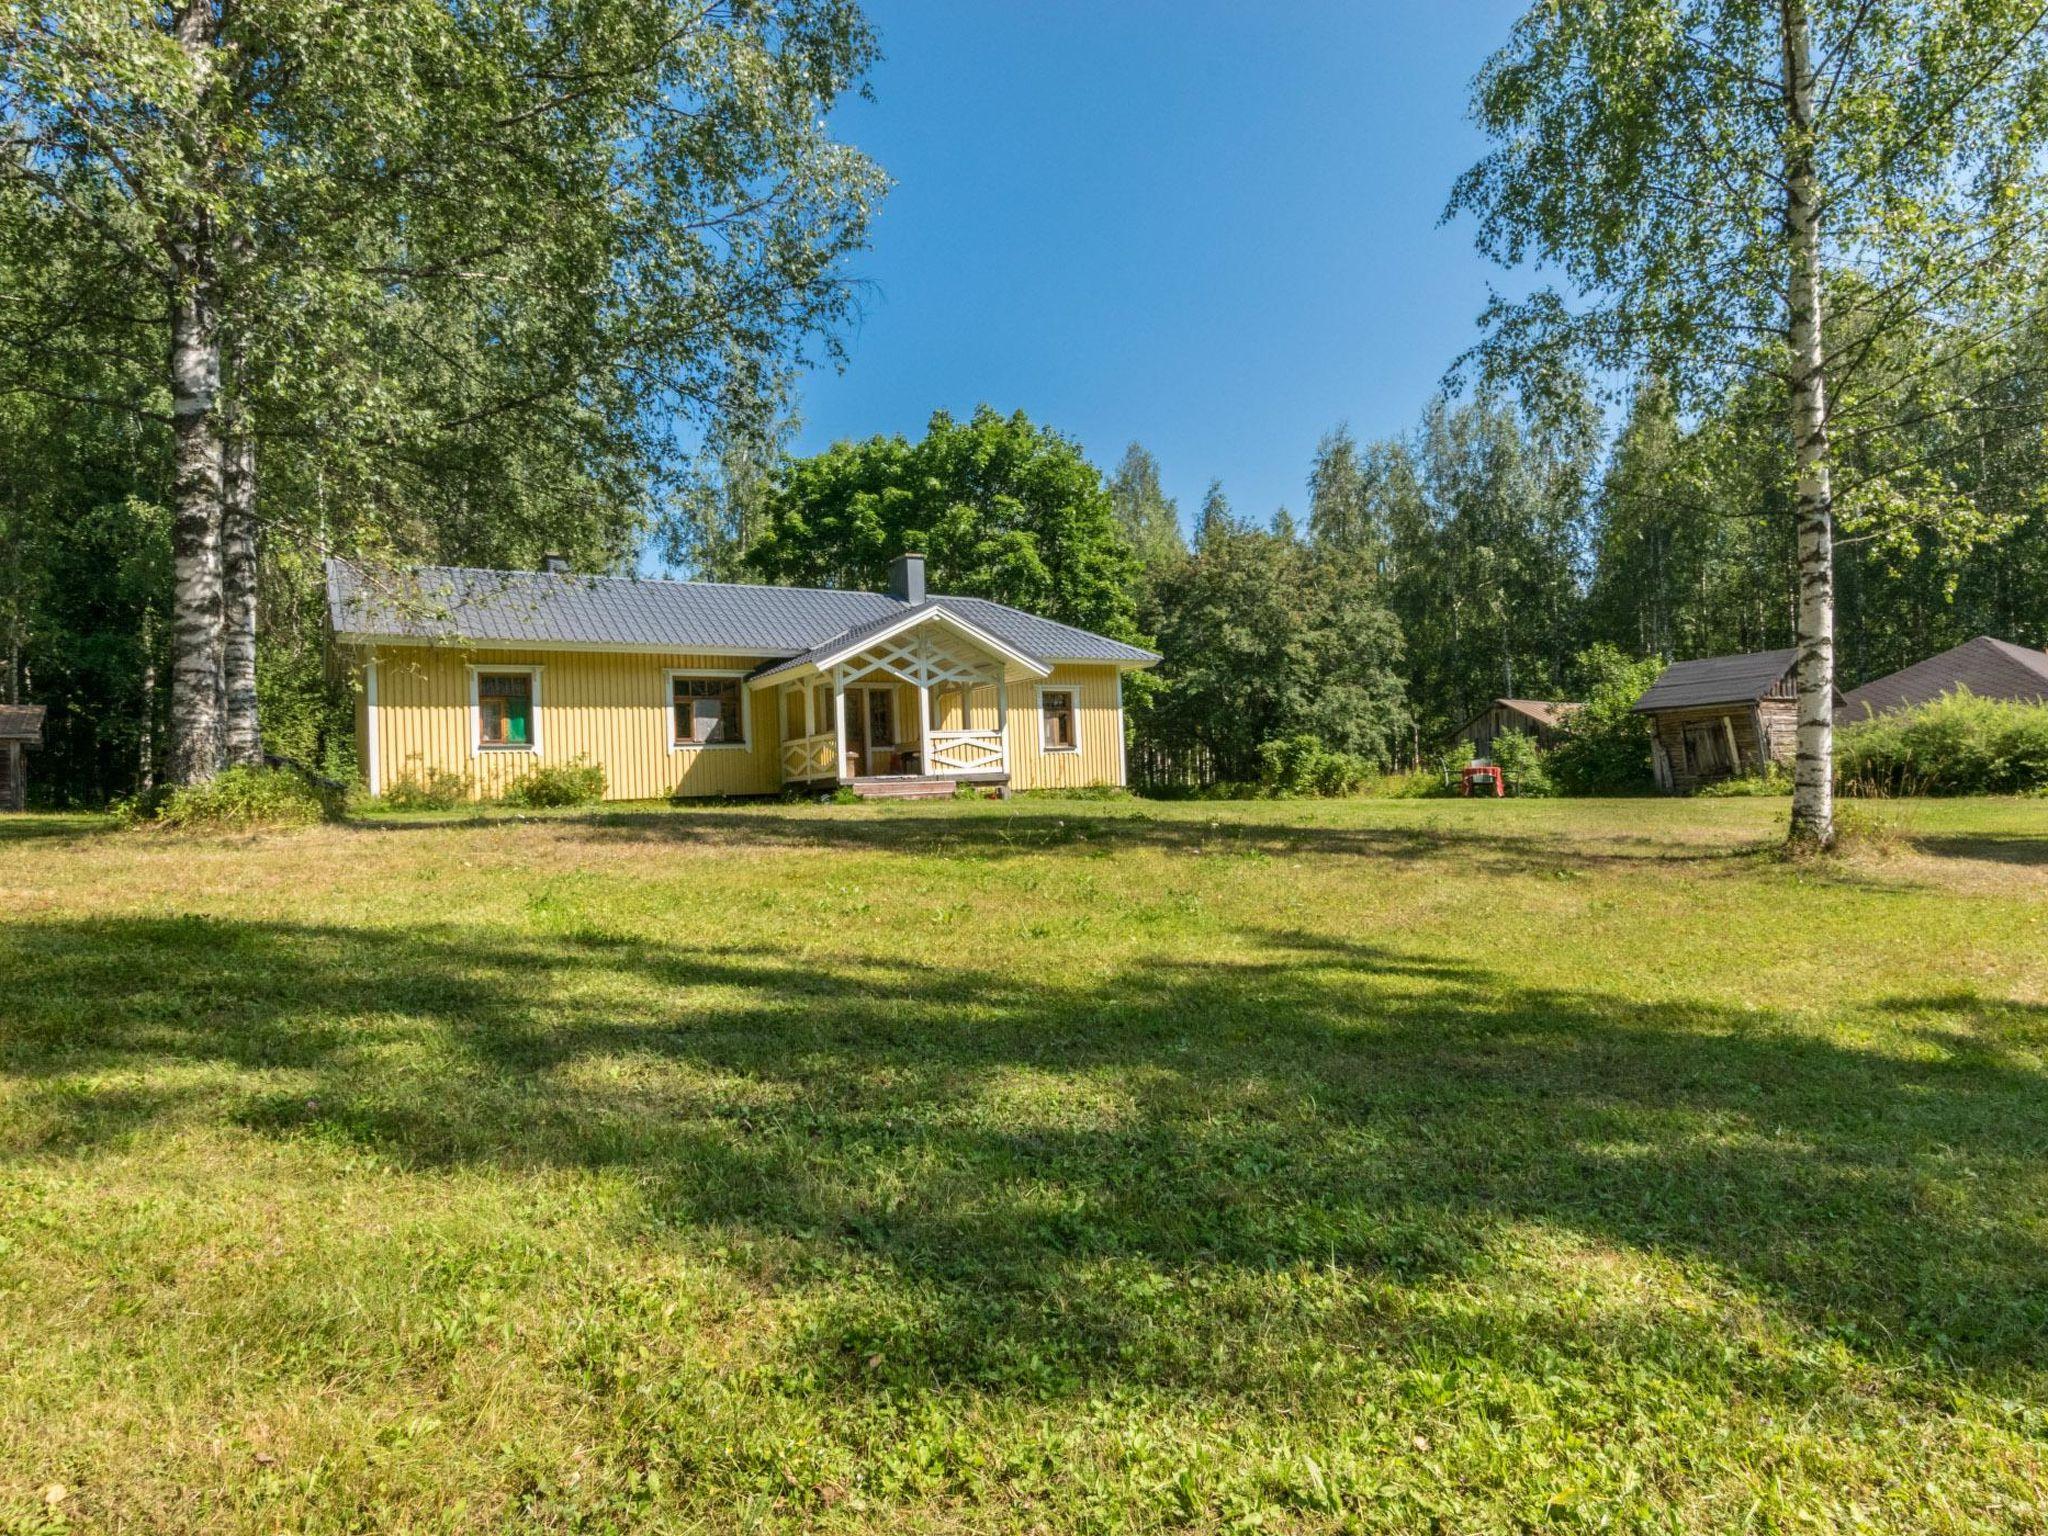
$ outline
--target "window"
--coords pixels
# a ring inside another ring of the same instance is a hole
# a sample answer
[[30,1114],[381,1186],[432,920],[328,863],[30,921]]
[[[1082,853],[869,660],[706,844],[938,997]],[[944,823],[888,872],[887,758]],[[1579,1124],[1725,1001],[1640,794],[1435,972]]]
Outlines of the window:
[[745,736],[741,682],[738,678],[676,676],[671,679],[673,731],[673,746],[744,746]]
[[474,673],[478,748],[531,751],[538,749],[535,728],[536,675],[532,670]]
[[1077,721],[1074,692],[1070,689],[1041,688],[1039,692],[1042,748],[1047,751],[1078,751]]

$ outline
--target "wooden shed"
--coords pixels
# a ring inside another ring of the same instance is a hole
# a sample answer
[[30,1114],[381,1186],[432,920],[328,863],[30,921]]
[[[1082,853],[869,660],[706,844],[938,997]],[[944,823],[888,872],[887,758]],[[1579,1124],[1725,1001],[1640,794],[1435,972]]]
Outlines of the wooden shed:
[[2048,703],[2048,654],[1987,636],[1978,636],[1939,654],[1850,691],[1837,713],[1837,724],[1914,708],[1962,690],[1982,698],[2028,703]]
[[1633,708],[1651,716],[1653,760],[1658,786],[1669,791],[1685,793],[1714,780],[1761,772],[1771,763],[1790,768],[1796,754],[1797,710],[1794,674],[1797,652],[1790,650],[1707,658],[1671,664]]
[[0,810],[20,810],[25,807],[26,795],[25,748],[41,745],[45,708],[36,705],[0,704]]
[[1452,739],[1470,741],[1476,758],[1491,758],[1494,739],[1506,730],[1517,730],[1534,737],[1540,746],[1548,748],[1557,742],[1563,721],[1582,706],[1573,702],[1496,698],[1482,711],[1458,730]]

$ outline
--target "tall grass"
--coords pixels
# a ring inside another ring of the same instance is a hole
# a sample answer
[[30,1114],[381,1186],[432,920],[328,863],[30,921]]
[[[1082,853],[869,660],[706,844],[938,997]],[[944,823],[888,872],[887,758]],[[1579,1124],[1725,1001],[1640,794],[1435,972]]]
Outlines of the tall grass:
[[1837,733],[1836,768],[1843,793],[1870,796],[2022,793],[2048,791],[2048,706],[1987,699],[1959,690],[1919,709],[1852,722]]

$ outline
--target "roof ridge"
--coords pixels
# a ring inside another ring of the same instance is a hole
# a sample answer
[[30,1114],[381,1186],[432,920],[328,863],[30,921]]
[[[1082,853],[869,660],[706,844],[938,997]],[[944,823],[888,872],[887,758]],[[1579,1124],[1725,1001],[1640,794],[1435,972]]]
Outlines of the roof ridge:
[[[814,594],[863,596],[903,603],[890,594],[857,587],[841,588],[810,586],[788,586],[772,583],[726,582],[639,574],[623,575],[514,568],[483,567],[421,563],[403,567],[412,572],[443,571],[468,575],[559,578],[582,581],[611,581],[660,586],[712,588],[753,592],[780,591]],[[336,555],[333,562],[353,567],[355,563]]]

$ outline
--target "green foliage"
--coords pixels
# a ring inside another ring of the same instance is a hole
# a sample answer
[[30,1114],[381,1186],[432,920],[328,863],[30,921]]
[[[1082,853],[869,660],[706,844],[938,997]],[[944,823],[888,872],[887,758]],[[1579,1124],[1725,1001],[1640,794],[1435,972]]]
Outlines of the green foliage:
[[1212,491],[1193,555],[1158,582],[1160,669],[1155,693],[1129,704],[1142,739],[1175,753],[1202,755],[1215,779],[1251,783],[1264,772],[1259,749],[1268,741],[1307,733],[1337,751],[1383,767],[1407,744],[1408,716],[1398,666],[1401,654],[1400,629],[1380,598],[1377,572],[1366,556],[1309,546],[1285,533],[1251,527],[1233,518],[1219,493]]
[[1532,734],[1510,728],[1495,735],[1491,751],[1492,761],[1502,769],[1510,794],[1528,797],[1550,796],[1555,790],[1545,766],[1544,755]]
[[341,795],[299,772],[281,768],[234,767],[198,784],[175,787],[148,801],[138,803],[131,816],[136,825],[199,831],[234,831],[298,827],[341,818]]
[[1634,712],[1634,705],[1663,669],[1657,658],[1635,659],[1602,641],[1577,655],[1572,672],[1573,690],[1583,703],[1562,720],[1559,739],[1546,756],[1548,771],[1562,792],[1579,795],[1642,791],[1653,787],[1649,719]]
[[1163,491],[1157,459],[1140,444],[1132,442],[1107,485],[1118,524],[1147,577],[1187,558],[1188,546],[1180,525],[1178,505]]
[[1427,768],[1411,772],[1386,774],[1366,786],[1363,792],[1368,796],[1391,799],[1431,798],[1440,797],[1453,793],[1439,772]]
[[2023,793],[2048,789],[2048,706],[1982,699],[1964,690],[1916,709],[1853,722],[1836,732],[1836,766],[1843,793],[1859,795]]
[[936,412],[917,444],[896,436],[836,444],[822,454],[781,463],[765,498],[763,532],[748,561],[757,574],[778,582],[880,589],[893,559],[908,550],[924,553],[930,592],[996,600],[1121,639],[1136,639],[1134,587],[1138,566],[1101,475],[1072,441],[1018,413],[1005,417],[984,405],[966,423]]
[[525,809],[573,807],[594,804],[604,799],[606,777],[603,765],[590,763],[580,756],[571,763],[538,766],[509,785],[502,796],[502,804]]
[[1498,696],[1560,698],[1571,658],[1583,642],[1580,562],[1598,447],[1598,415],[1591,400],[1580,393],[1542,417],[1494,396],[1459,404],[1437,400],[1412,440],[1375,449],[1392,572],[1385,599],[1397,616],[1409,659],[1409,697],[1426,733],[1453,729]]
[[470,802],[474,780],[468,775],[441,768],[420,771],[416,764],[409,764],[406,772],[383,789],[375,802],[383,808],[397,810],[446,810]]
[[1762,773],[1750,772],[1710,781],[1698,786],[1694,792],[1698,796],[1706,798],[1762,798],[1790,796],[1794,790],[1791,776],[1779,765],[1772,763]]
[[1286,797],[1310,796],[1333,797],[1356,794],[1373,775],[1372,766],[1354,754],[1331,750],[1312,733],[1298,733],[1266,742],[1260,747],[1261,787],[1269,794]]

